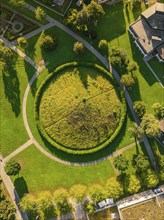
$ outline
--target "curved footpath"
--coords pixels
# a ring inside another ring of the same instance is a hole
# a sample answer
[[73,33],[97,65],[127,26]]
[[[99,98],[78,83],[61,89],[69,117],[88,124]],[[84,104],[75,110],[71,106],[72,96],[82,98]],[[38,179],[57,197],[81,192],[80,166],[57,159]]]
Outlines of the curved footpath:
[[[13,44],[9,42],[1,36],[1,40],[9,47],[17,53],[18,55],[22,57],[29,63],[37,70],[36,72],[31,79],[26,89],[23,100],[23,104],[22,109],[24,124],[27,132],[29,136],[30,140],[19,148],[19,150],[17,150],[10,155],[8,157],[4,158],[4,162],[6,162],[14,156],[20,152],[25,149],[33,143],[41,152],[51,159],[65,164],[83,166],[90,164],[94,164],[100,161],[95,161],[88,163],[72,163],[61,160],[44,150],[35,139],[29,127],[26,110],[27,100],[28,94],[30,90],[33,83],[39,74],[45,67],[40,67],[34,63],[34,61],[21,51],[17,48],[15,46],[15,41]],[[137,124],[141,123],[140,122],[133,109],[133,103],[129,94],[127,90],[121,85],[119,76],[115,69],[110,66],[108,60],[104,57],[94,48],[87,42],[71,30],[56,20],[46,15],[46,19],[51,23],[45,27],[48,28],[54,26],[54,25],[66,32],[74,38],[79,41],[83,43],[87,49],[95,55],[106,67],[113,75],[120,86],[123,90],[129,107],[134,119]],[[26,213],[21,213],[19,209],[19,197],[10,179],[5,172],[4,168],[4,164],[3,161],[0,161],[0,169],[2,178],[6,186],[11,198],[13,201],[16,207],[17,212],[16,213],[16,219],[19,220],[24,219],[28,219]],[[152,151],[148,142],[147,137],[143,137],[145,138],[143,140],[148,154],[152,164],[156,168],[154,157]],[[24,37],[30,38],[36,34],[38,34],[38,29],[27,36]],[[33,11],[36,9],[28,4],[26,4],[26,7]],[[105,159],[107,158],[103,158],[101,159]]]

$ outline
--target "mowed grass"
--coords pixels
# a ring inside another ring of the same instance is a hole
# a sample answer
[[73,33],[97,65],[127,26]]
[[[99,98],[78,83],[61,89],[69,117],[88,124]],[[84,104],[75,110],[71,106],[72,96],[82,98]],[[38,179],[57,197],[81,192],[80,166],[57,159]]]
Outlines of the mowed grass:
[[161,202],[160,205],[161,206],[160,208],[156,200],[157,199],[152,199],[147,202],[141,203],[137,205],[129,207],[129,208],[122,209],[121,213],[122,213],[123,218],[127,220],[136,220],[140,219],[153,220],[163,220],[164,218],[164,202]]
[[113,86],[110,81],[110,78],[103,75],[97,69],[83,66],[85,67],[70,68],[52,78],[42,89],[42,95],[40,103],[39,112],[40,121],[42,124],[46,132],[52,139],[65,146],[72,148],[85,149],[93,147],[104,141],[111,136],[119,124],[119,121],[122,116],[121,107],[121,102]]
[[57,188],[61,187],[70,188],[75,184],[80,183],[88,186],[94,183],[104,184],[107,179],[112,176],[115,176],[115,172],[112,167],[109,160],[104,161],[95,165],[81,167],[70,166],[64,165],[49,159],[45,156],[34,146],[31,146],[16,156],[14,159],[20,162],[22,168],[20,172],[19,179],[17,176],[12,178],[12,180],[20,196],[28,192],[36,194],[42,191],[47,190],[52,192]]
[[0,92],[1,96],[0,115],[0,151],[4,157],[9,154],[28,140],[28,136],[24,127],[22,115],[22,102],[24,93],[29,80],[31,78],[35,71],[32,66],[28,64],[21,58],[15,55],[15,64],[7,71],[3,71],[0,75]]
[[[49,72],[51,72],[58,66],[69,61],[82,61],[93,62],[98,64],[102,63],[90,52],[86,49],[85,53],[83,55],[77,56],[73,51],[73,45],[77,41],[68,34],[60,29],[56,27],[51,27],[53,28],[48,29],[41,33],[29,39],[28,40],[29,46],[25,49],[25,53],[34,60],[37,64],[42,65],[43,62],[47,64],[47,68]],[[55,37],[58,41],[57,46],[54,50],[50,51],[45,51],[41,49],[39,44],[43,36],[43,34],[49,34]]]

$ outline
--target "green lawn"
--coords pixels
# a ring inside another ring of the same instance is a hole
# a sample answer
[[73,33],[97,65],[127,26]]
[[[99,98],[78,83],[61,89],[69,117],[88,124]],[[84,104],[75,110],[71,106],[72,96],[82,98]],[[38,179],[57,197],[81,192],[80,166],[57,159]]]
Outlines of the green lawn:
[[159,62],[157,59],[158,58],[153,58],[153,59],[149,61],[149,64],[151,67],[155,72],[157,76],[161,81],[164,85],[164,64]]
[[22,116],[22,101],[25,90],[29,80],[31,78],[35,71],[32,66],[24,62],[24,60],[15,55],[16,62],[13,67],[8,71],[10,72],[4,71],[0,75],[0,90],[1,98],[0,119],[1,123],[0,124],[0,151],[4,157],[26,142],[28,139],[24,126]]
[[45,190],[54,191],[56,188],[61,187],[69,188],[75,184],[78,183],[84,184],[88,186],[94,183],[98,183],[105,184],[105,181],[110,177],[115,175],[115,172],[112,167],[109,160],[104,161],[95,165],[83,167],[67,166],[51,160],[38,151],[34,146],[31,146],[19,154],[13,159],[15,159],[20,162],[22,169],[20,173],[19,178],[17,177],[12,178],[13,181],[20,196],[27,192],[35,193],[39,193],[41,191]]

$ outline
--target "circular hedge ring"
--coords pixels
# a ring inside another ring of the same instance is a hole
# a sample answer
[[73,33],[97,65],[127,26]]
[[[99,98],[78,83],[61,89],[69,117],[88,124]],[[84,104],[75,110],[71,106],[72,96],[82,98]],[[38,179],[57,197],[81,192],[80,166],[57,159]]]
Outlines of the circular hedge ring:
[[35,99],[35,113],[37,125],[41,135],[53,146],[62,151],[72,154],[79,154],[79,155],[92,153],[101,150],[112,142],[119,132],[123,124],[126,113],[126,107],[124,95],[115,89],[117,85],[116,85],[111,74],[103,68],[95,64],[87,63],[78,63],[74,62],[65,64],[59,67],[44,80],[38,90]]

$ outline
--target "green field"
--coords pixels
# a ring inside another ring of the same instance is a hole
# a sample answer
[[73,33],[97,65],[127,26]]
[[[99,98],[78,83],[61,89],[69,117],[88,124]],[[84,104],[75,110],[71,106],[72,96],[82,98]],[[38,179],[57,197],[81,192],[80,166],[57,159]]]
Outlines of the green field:
[[23,59],[15,55],[15,64],[7,71],[2,71],[2,74],[0,74],[0,90],[1,98],[0,105],[1,103],[0,114],[0,122],[1,120],[0,127],[0,151],[4,157],[26,142],[28,140],[28,136],[24,127],[23,119],[21,109],[22,111],[22,102],[24,93],[29,80],[31,78],[35,71],[33,67],[25,62]]

